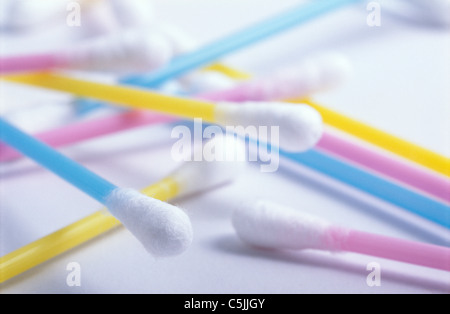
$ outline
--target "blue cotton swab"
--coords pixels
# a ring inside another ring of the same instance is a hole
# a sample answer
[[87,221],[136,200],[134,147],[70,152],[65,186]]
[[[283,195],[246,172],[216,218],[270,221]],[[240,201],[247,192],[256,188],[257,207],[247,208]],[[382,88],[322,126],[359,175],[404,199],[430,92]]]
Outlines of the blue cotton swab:
[[111,214],[115,216],[143,245],[149,252],[156,256],[167,256],[179,254],[186,250],[192,241],[192,229],[189,217],[179,208],[164,202],[151,198],[131,189],[119,188],[48,146],[21,131],[0,117],[0,140],[31,158],[44,167],[58,175],[107,207]]

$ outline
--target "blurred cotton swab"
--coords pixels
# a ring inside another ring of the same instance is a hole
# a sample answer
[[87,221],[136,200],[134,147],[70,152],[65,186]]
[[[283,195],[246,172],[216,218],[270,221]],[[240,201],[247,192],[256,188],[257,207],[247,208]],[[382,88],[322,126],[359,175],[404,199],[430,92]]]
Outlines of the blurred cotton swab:
[[11,146],[62,178],[101,203],[107,207],[111,213],[127,227],[149,252],[157,256],[166,256],[179,254],[188,248],[192,240],[192,229],[188,216],[179,208],[152,198],[143,195],[131,189],[119,188],[80,165],[30,136],[24,133],[0,118],[0,140]]
[[[180,98],[159,94],[142,89],[104,84],[80,80],[58,75],[42,73],[38,74],[9,76],[4,78],[14,82],[61,91],[122,105],[129,108],[155,110],[160,112],[187,118],[199,118],[205,122],[214,123],[225,126],[239,126],[244,128],[248,126],[268,128],[267,132],[259,132],[258,136],[260,140],[267,141],[274,139],[273,144],[281,147],[285,150],[298,152],[307,150],[313,147],[322,136],[322,121],[320,115],[309,106],[267,102],[268,103],[256,103],[252,102],[236,105],[232,103],[212,102]],[[277,137],[272,137],[272,127],[276,128],[279,133]]]
[[[100,210],[80,220],[45,237],[31,243],[0,258],[0,283],[4,282],[63,253],[99,236],[120,225],[120,222],[105,210]],[[198,193],[230,183],[238,177],[245,168],[245,163],[239,160],[245,160],[245,149],[240,142],[228,137],[218,137],[207,143],[222,147],[223,151],[232,151],[235,158],[222,161],[206,162],[186,162],[167,177],[148,187],[141,190],[144,195],[163,201],[183,197]]]
[[317,217],[305,214],[290,208],[266,201],[260,201],[256,203],[244,206],[234,212],[232,219],[233,226],[239,237],[245,242],[251,245],[262,248],[298,250],[311,249],[335,252],[345,251],[359,253],[442,270],[450,271],[450,252],[449,248],[409,241],[348,229],[333,225]]
[[323,55],[312,57],[306,59],[298,65],[293,65],[288,68],[279,70],[263,78],[255,78],[246,82],[242,82],[233,87],[219,91],[205,92],[196,97],[210,100],[245,101],[265,101],[306,97],[335,87],[342,84],[349,76],[352,70],[351,64],[347,58],[338,54],[323,54]]
[[6,56],[0,57],[0,74],[22,72],[31,72],[55,68],[70,69],[88,69],[94,71],[112,71],[124,74],[129,73],[138,73],[155,69],[167,63],[172,57],[172,50],[171,45],[165,36],[156,31],[146,30],[139,31],[133,30],[125,30],[109,35],[96,38],[80,43],[69,49],[51,53],[24,55]]

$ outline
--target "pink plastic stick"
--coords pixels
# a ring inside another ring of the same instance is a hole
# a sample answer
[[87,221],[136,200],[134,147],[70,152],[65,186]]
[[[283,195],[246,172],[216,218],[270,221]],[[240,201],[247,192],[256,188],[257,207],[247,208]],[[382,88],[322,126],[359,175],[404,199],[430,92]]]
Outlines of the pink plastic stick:
[[354,230],[350,230],[344,241],[340,243],[342,251],[351,252],[384,258],[432,268],[441,270],[450,271],[450,248],[422,243],[382,236]]
[[317,147],[347,160],[391,178],[399,182],[404,183],[423,191],[444,201],[450,202],[450,180],[436,174],[430,172],[418,166],[413,166],[405,162],[382,154],[362,146],[358,146],[349,141],[332,134],[325,132],[317,145]]
[[[127,130],[132,128],[159,123],[165,123],[177,120],[174,117],[150,113],[150,112],[131,111],[97,119],[76,123],[52,130],[40,133],[35,136],[38,139],[53,147],[59,147],[71,144],[118,132]],[[8,146],[0,143],[0,161],[11,161],[21,157],[21,154]]]
[[29,72],[45,70],[58,67],[63,67],[67,65],[67,61],[62,55],[54,54],[43,54],[39,55],[27,56],[22,56],[0,57],[0,74],[12,73],[19,72]]

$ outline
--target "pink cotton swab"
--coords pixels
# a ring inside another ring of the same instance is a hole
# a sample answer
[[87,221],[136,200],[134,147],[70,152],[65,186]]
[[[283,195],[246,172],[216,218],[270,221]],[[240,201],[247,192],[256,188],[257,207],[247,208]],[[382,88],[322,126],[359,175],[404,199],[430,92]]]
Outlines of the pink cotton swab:
[[311,249],[335,252],[351,252],[393,260],[441,270],[450,271],[450,248],[404,240],[340,227],[329,223],[317,217],[309,215],[288,207],[265,201],[258,202],[241,207],[233,213],[232,220],[233,227],[241,240],[250,245],[257,247],[269,249],[279,249],[298,250]]
[[116,33],[96,38],[80,43],[73,47],[58,51],[38,54],[6,56],[0,57],[0,74],[6,74],[20,72],[31,72],[47,70],[58,68],[67,69],[87,69],[97,71],[111,71],[124,73],[140,73],[144,71],[154,70],[170,61],[173,56],[173,52],[172,45],[163,33],[156,30],[152,31],[138,30],[127,30]]

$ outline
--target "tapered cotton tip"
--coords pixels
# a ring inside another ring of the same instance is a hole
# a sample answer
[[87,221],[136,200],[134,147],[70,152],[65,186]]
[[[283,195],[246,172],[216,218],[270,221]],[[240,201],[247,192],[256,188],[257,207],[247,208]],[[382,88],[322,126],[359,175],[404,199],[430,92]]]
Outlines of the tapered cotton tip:
[[232,223],[235,230],[240,239],[250,245],[263,248],[300,250],[305,249],[333,250],[337,249],[333,236],[331,225],[323,220],[288,207],[267,201],[259,201],[255,203],[245,204],[234,212],[232,218]]
[[172,205],[146,196],[132,189],[128,189],[118,188],[111,193],[106,200],[106,204],[110,212],[141,242],[148,252],[157,257],[173,256],[183,253],[190,246],[193,236],[193,232],[190,220],[186,213],[178,207]]
[[352,67],[349,60],[341,54],[330,54],[316,56],[305,60],[300,65],[280,70],[271,77],[264,79],[249,83],[250,88],[256,96],[261,100],[287,99],[297,97],[307,97],[318,92],[331,89],[342,84],[349,78],[352,72]]
[[259,140],[269,142],[273,145],[279,146],[283,150],[290,152],[300,152],[305,151],[314,147],[322,136],[323,130],[323,123],[321,115],[313,108],[307,105],[301,104],[294,104],[271,102],[250,102],[239,104],[222,102],[217,104],[216,109],[216,122],[225,126],[240,126],[249,131],[256,128]]
[[237,139],[233,136],[216,135],[215,137],[207,142],[194,153],[191,161],[186,162],[175,171],[174,171],[170,177],[176,180],[179,186],[179,197],[187,196],[205,191],[234,181],[246,168],[246,150],[245,145],[242,140]]
[[197,71],[180,78],[180,81],[190,93],[195,94],[210,92],[225,90],[227,90],[236,86],[236,81],[233,79],[221,73],[215,72],[209,72]]

